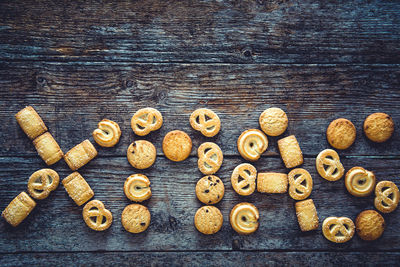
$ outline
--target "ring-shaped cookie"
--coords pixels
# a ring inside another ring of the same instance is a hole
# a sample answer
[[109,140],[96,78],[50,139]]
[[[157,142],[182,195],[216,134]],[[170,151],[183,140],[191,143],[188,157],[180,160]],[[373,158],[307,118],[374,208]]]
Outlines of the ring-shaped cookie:
[[243,132],[238,138],[237,143],[238,150],[241,156],[245,159],[250,161],[254,161],[258,160],[263,152],[265,152],[268,147],[268,140],[266,135],[261,131],[257,129],[250,129]]
[[376,181],[374,173],[367,170],[361,167],[353,167],[346,173],[345,180],[345,185],[348,192],[354,196],[358,197],[362,197],[370,195],[373,191],[375,187],[375,181]]
[[317,170],[320,175],[320,176],[329,181],[336,181],[340,179],[343,175],[344,173],[344,168],[341,162],[340,163],[340,158],[338,154],[335,150],[329,149],[325,149],[319,153],[316,159],[316,166]]
[[305,199],[311,194],[313,186],[313,182],[312,178],[310,174],[307,170],[300,168],[296,168],[289,172],[288,176],[289,186],[289,194],[293,199],[298,200],[303,200]]
[[214,143],[210,142],[206,142],[202,144],[201,144],[198,149],[198,167],[201,172],[206,175],[208,175],[216,173],[220,168],[222,164],[223,159],[223,155],[222,151],[218,145]]
[[132,116],[131,123],[131,127],[132,129],[135,133],[136,134],[140,136],[144,136],[148,134],[152,131],[156,131],[156,130],[160,129],[163,123],[163,119],[162,115],[157,109],[151,108],[144,108],[139,110]]
[[82,212],[84,220],[88,227],[96,231],[103,231],[107,229],[111,226],[113,217],[112,218],[112,213],[108,210],[107,210],[102,202],[98,200],[92,200],[85,205]]
[[322,229],[324,237],[327,239],[332,242],[337,243],[344,243],[348,241],[353,237],[355,230],[355,226],[352,220],[346,217],[329,217],[324,220],[324,221],[322,225]]
[[30,177],[28,181],[28,191],[31,196],[36,199],[44,199],[48,197],[48,196],[51,192],[52,191],[56,189],[59,183],[59,176],[57,172],[51,169],[42,169],[33,173]]
[[241,195],[245,196],[250,195],[255,191],[256,186],[255,179],[256,181],[257,172],[256,168],[252,165],[247,163],[243,163],[243,164],[238,165],[234,170],[231,176],[231,183],[234,190],[240,195]]
[[258,229],[259,224],[258,219],[259,221],[259,213],[257,208],[253,204],[244,202],[238,204],[231,210],[230,217],[230,222],[232,227],[237,233],[242,234],[250,234],[254,232]]
[[127,178],[124,184],[124,192],[127,198],[128,198],[133,201],[137,202],[141,202],[150,198],[152,194],[151,191],[150,185],[150,181],[147,176],[146,176],[142,174],[133,174]]
[[116,122],[106,119],[104,119],[98,123],[98,129],[95,129],[92,134],[94,139],[96,143],[103,147],[111,147],[115,146],[118,142],[119,140],[121,135],[121,131],[119,126]]
[[399,202],[400,196],[399,190],[397,186],[393,182],[389,181],[381,181],[376,185],[375,192],[376,198],[375,196],[374,202],[376,209],[383,213],[389,213],[393,211],[397,208]]
[[220,120],[217,114],[212,111],[212,110],[204,108],[201,108],[196,110],[191,114],[190,119],[190,123],[193,129],[194,129],[201,132],[204,136],[208,137],[212,137],[216,135],[220,130]]

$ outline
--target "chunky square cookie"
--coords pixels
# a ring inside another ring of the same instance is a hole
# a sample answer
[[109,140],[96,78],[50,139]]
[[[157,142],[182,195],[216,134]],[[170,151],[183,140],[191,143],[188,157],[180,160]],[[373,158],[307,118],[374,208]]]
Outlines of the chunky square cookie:
[[78,206],[81,206],[94,196],[94,193],[87,182],[86,181],[78,172],[74,172],[62,180],[62,182],[66,190],[69,195],[75,202]]
[[35,207],[36,203],[27,193],[23,192],[22,191],[19,195],[12,200],[2,213],[2,217],[11,225],[15,227],[19,225],[30,213]]
[[47,128],[40,116],[38,114],[33,107],[29,106],[28,106],[16,113],[15,117],[18,123],[27,136],[32,140],[39,136],[47,131]]
[[283,173],[277,173],[272,172],[268,173],[258,173],[257,180],[257,191],[263,193],[283,193],[287,192],[288,184],[288,178],[287,174]]
[[70,169],[74,171],[80,168],[85,165],[95,157],[97,156],[97,151],[93,145],[89,140],[84,140],[84,141],[74,147],[65,154],[64,158]]
[[49,132],[46,132],[35,139],[34,138],[33,143],[37,151],[40,156],[45,162],[47,165],[51,165],[59,161],[63,156],[63,152],[54,138]]
[[278,145],[281,156],[286,168],[293,168],[302,164],[303,162],[303,157],[302,152],[295,136],[293,135],[292,135],[279,140],[278,141]]
[[317,229],[319,225],[319,221],[316,208],[312,199],[308,199],[306,200],[300,201],[295,204],[296,213],[301,231],[306,232],[304,231],[309,231]]

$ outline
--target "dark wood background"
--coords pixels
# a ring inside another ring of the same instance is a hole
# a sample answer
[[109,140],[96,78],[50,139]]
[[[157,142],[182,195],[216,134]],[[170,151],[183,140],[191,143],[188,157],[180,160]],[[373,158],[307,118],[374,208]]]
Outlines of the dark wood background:
[[[363,241],[356,236],[346,244],[334,244],[324,238],[320,229],[302,234],[297,223],[293,201],[288,195],[254,194],[248,197],[239,197],[230,186],[230,175],[235,166],[243,162],[236,149],[236,139],[244,129],[258,128],[258,116],[266,107],[277,106],[286,110],[289,118],[289,127],[284,136],[295,134],[305,157],[304,167],[312,174],[315,184],[311,197],[315,202],[321,223],[327,216],[347,216],[353,219],[363,210],[373,208],[373,197],[355,198],[346,192],[343,180],[331,183],[318,176],[314,164],[316,155],[329,146],[325,138],[325,131],[330,121],[341,116],[352,120],[357,129],[357,140],[349,150],[339,152],[345,167],[362,166],[375,172],[378,180],[390,179],[400,186],[400,107],[400,2],[391,0],[303,1],[286,0],[230,1],[172,1],[146,0],[134,1],[0,1],[0,161],[0,210],[4,209],[17,194],[26,189],[27,180],[33,172],[46,166],[14,119],[14,114],[26,105],[33,105],[65,152],[86,138],[92,140],[91,133],[103,117],[114,120],[121,125],[122,139],[115,148],[98,148],[99,156],[80,170],[95,192],[95,198],[104,202],[114,215],[114,223],[108,231],[94,232],[86,226],[81,215],[82,207],[77,207],[61,185],[46,199],[38,202],[37,207],[19,227],[13,228],[0,219],[0,265],[152,265],[285,265],[400,264],[400,210],[383,216],[388,225],[382,237],[374,242]],[[225,182],[226,195],[218,205],[224,215],[222,230],[213,236],[205,236],[196,231],[193,224],[194,213],[202,205],[195,197],[195,184],[202,176],[197,167],[196,147],[206,140],[215,141],[224,151],[224,164],[217,174]],[[137,109],[149,106],[159,109],[165,119],[161,129],[143,138],[152,141],[157,149],[157,161],[149,170],[137,171],[130,166],[125,156],[128,145],[137,138],[130,129],[130,118]],[[123,230],[120,220],[122,209],[131,202],[123,195],[123,183],[128,176],[137,172],[143,173],[151,179],[153,196],[145,204],[151,210],[152,220],[147,232],[134,235]],[[260,210],[260,229],[252,235],[242,237],[232,230],[229,223],[229,210],[242,200],[254,203]],[[397,124],[393,138],[384,144],[375,144],[367,140],[362,132],[362,122],[368,114],[379,111],[389,113]],[[163,136],[172,129],[182,129],[191,136],[194,145],[191,157],[183,162],[173,163],[162,155],[161,144]],[[189,115],[198,107],[210,107],[221,117],[222,130],[215,138],[207,138],[190,128]],[[255,165],[259,171],[287,172],[277,152],[276,138],[269,138],[269,149]],[[52,166],[64,178],[71,172],[63,160]]]

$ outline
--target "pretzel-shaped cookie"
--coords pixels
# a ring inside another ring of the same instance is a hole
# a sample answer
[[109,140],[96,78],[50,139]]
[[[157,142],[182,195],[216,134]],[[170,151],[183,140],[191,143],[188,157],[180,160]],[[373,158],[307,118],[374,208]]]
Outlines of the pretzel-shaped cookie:
[[239,137],[237,143],[238,150],[242,157],[247,160],[251,161],[255,161],[259,159],[261,155],[268,147],[268,140],[266,135],[261,131],[257,129],[250,129],[243,132]]
[[92,134],[94,139],[96,143],[103,147],[111,147],[115,146],[118,142],[120,138],[121,134],[121,131],[119,126],[116,122],[106,119],[104,119],[98,123],[98,129],[95,129]]
[[124,184],[124,192],[127,198],[128,198],[133,201],[137,202],[141,202],[150,198],[152,194],[151,192],[150,183],[148,177],[142,174],[133,174],[127,178]]
[[240,234],[250,234],[257,230],[259,224],[258,220],[259,218],[259,213],[257,208],[252,204],[244,202],[245,203],[240,203],[235,206],[231,211],[230,216],[230,222],[233,229]]
[[322,227],[323,235],[330,241],[337,243],[344,243],[348,241],[353,237],[355,230],[355,226],[352,220],[346,217],[329,217],[324,220]]
[[152,131],[156,131],[156,130],[160,129],[163,123],[163,119],[162,115],[157,109],[151,108],[144,108],[139,110],[132,116],[131,123],[131,127],[132,129],[135,133],[136,134],[140,136],[144,136],[148,134]]
[[216,135],[220,130],[220,120],[217,114],[212,111],[212,110],[204,108],[203,108],[195,110],[191,115],[190,118],[190,123],[193,129],[194,129],[201,132],[204,136],[208,137],[212,137]]
[[389,181],[381,181],[376,185],[375,192],[376,197],[375,198],[374,202],[376,209],[377,209],[383,213],[389,213],[393,211],[397,208],[399,201],[400,195],[398,187],[393,182]]
[[307,170],[300,168],[296,168],[289,172],[288,176],[289,186],[289,194],[293,199],[298,200],[302,200],[307,198],[311,193],[313,185],[313,181],[311,176],[309,172]]
[[213,174],[217,172],[220,168],[222,164],[223,159],[223,155],[222,151],[218,145],[214,143],[210,142],[206,142],[202,144],[201,144],[199,148],[198,149],[198,167],[201,172],[206,175]]
[[344,168],[341,162],[340,163],[340,158],[338,154],[335,150],[329,149],[325,149],[319,153],[316,159],[316,167],[319,174],[325,179],[329,181],[337,181],[343,176],[344,172]]
[[375,185],[375,175],[371,172],[361,167],[353,167],[346,173],[345,180],[345,185],[348,192],[354,196],[358,197],[362,197],[370,195],[374,189]]
[[243,164],[238,165],[234,170],[231,177],[231,181],[233,189],[240,195],[250,195],[254,192],[256,185],[255,181],[256,179],[257,172],[256,168],[252,165],[247,163],[243,163]]
[[[92,200],[85,205],[82,212],[85,223],[92,229],[96,231],[103,231],[107,229],[111,226],[113,217],[112,218],[112,213],[108,210],[107,210],[102,202],[98,200]],[[103,219],[105,219],[104,223]]]
[[44,199],[48,197],[48,196],[51,192],[52,191],[56,189],[59,183],[59,176],[57,172],[51,169],[42,169],[33,173],[30,177],[28,181],[28,191],[31,196],[36,199]]

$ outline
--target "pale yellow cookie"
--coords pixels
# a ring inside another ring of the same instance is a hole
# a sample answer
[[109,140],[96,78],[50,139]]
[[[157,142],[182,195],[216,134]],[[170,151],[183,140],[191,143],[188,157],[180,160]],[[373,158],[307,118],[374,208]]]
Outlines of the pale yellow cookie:
[[375,240],[379,238],[383,233],[385,228],[385,221],[383,217],[377,212],[373,210],[367,210],[363,211],[357,216],[356,221],[356,230],[359,237],[364,240],[369,241]]
[[43,199],[47,198],[49,194],[57,188],[59,183],[59,176],[57,172],[51,169],[42,169],[33,173],[30,177],[28,181],[28,191],[31,196],[36,199]]
[[18,196],[14,198],[4,210],[2,213],[2,217],[11,225],[14,227],[18,226],[30,213],[35,207],[36,206],[36,202],[31,198],[30,198],[28,194],[24,192],[21,192]]
[[293,168],[302,164],[303,164],[303,155],[297,140],[295,136],[293,135],[292,135],[279,140],[278,141],[278,145],[281,156],[282,159],[287,169],[288,168]]
[[389,181],[381,181],[376,185],[375,192],[376,197],[375,198],[374,202],[376,209],[383,213],[389,213],[393,211],[397,208],[399,202],[400,196],[399,190],[397,186],[393,182]]
[[217,233],[221,228],[223,224],[223,218],[222,214],[218,208],[211,206],[204,206],[200,208],[199,208],[196,213],[194,219],[194,223],[197,230],[202,233],[208,235]]
[[301,231],[306,232],[304,231],[309,231],[318,229],[319,224],[319,220],[316,208],[312,199],[310,199],[301,201],[295,203],[296,214]]
[[263,193],[283,193],[287,192],[288,184],[288,175],[284,173],[279,173],[271,172],[269,173],[258,173],[257,178],[257,191]]
[[361,197],[367,196],[371,194],[375,187],[376,181],[374,173],[365,169],[361,167],[353,167],[346,173],[345,180],[345,185],[348,192],[354,196]]
[[34,138],[33,143],[40,157],[44,160],[47,165],[51,165],[57,162],[63,157],[63,153],[57,142],[49,132],[46,132],[35,139]]
[[353,221],[350,219],[346,217],[329,217],[324,220],[322,227],[323,234],[325,238],[332,242],[337,243],[344,243],[350,240],[353,236],[355,231],[355,227]]
[[274,108],[269,108],[267,109],[263,112],[262,113],[259,118],[259,123],[261,128],[264,132],[265,133],[270,136],[278,136],[284,133],[288,126],[288,118],[286,114],[282,109],[273,107]]
[[113,218],[112,213],[108,210],[107,210],[102,202],[98,200],[92,200],[85,205],[82,213],[84,220],[88,227],[96,231],[103,231],[107,229],[111,226]]
[[387,141],[392,135],[394,131],[394,124],[393,120],[388,114],[382,113],[373,113],[366,118],[363,126],[364,132],[368,139],[369,139],[374,142],[378,142],[379,143]]
[[145,169],[151,167],[154,163],[156,159],[156,149],[154,145],[150,142],[145,140],[139,140],[135,141],[128,147],[127,152],[127,157],[129,162],[134,168],[141,169]]
[[104,119],[98,123],[98,128],[94,130],[92,134],[94,139],[97,144],[103,147],[112,147],[116,145],[119,141],[121,135],[121,131],[119,126],[116,122],[106,119]]
[[206,175],[208,175],[216,173],[220,168],[222,164],[223,160],[223,155],[222,151],[218,145],[214,143],[210,142],[206,142],[202,144],[201,144],[198,149],[198,167],[201,172]]
[[169,159],[176,162],[185,160],[190,155],[192,147],[192,143],[191,138],[184,132],[179,130],[175,130],[166,134],[163,140],[163,144],[162,145],[165,156]]
[[124,209],[122,213],[121,220],[122,224],[126,231],[130,232],[131,233],[140,233],[144,231],[148,228],[150,224],[151,216],[149,211],[145,206],[138,204],[131,204],[127,206]]
[[94,192],[86,181],[78,172],[74,172],[62,180],[62,182],[68,194],[75,203],[79,206],[83,205],[85,203],[94,196]]
[[257,172],[256,168],[252,165],[247,163],[243,163],[243,164],[238,165],[234,170],[231,176],[231,183],[234,190],[240,195],[247,196],[247,195],[251,195],[255,190],[256,185],[255,181],[257,176]]
[[64,155],[64,159],[70,168],[72,170],[76,170],[80,168],[85,165],[95,157],[97,156],[97,151],[90,141],[88,140],[84,140],[84,141],[74,147]]
[[217,114],[212,111],[212,110],[204,108],[203,108],[195,110],[191,115],[190,118],[190,123],[193,129],[194,129],[201,132],[204,136],[208,137],[212,137],[216,135],[220,130],[220,120]]
[[289,172],[288,176],[289,188],[289,194],[293,199],[297,200],[301,200],[305,199],[311,194],[313,186],[313,182],[312,178],[310,174],[307,170],[300,168],[296,168]]
[[259,221],[259,214],[258,210],[254,205],[249,203],[244,202],[238,204],[231,210],[230,217],[230,222],[232,227],[237,233],[242,234],[250,234],[254,232],[258,229],[259,224],[258,219]]
[[133,174],[127,178],[124,184],[124,192],[127,198],[128,198],[133,201],[137,202],[141,202],[150,198],[152,194],[151,191],[150,185],[150,181],[147,176],[146,176],[142,174]]
[[144,136],[148,134],[152,131],[156,131],[156,130],[160,129],[163,123],[163,118],[161,114],[157,109],[151,108],[144,108],[139,110],[132,116],[131,123],[131,127],[132,129],[135,133],[136,134],[140,136]]
[[243,132],[238,138],[237,143],[238,150],[241,156],[245,159],[251,161],[255,161],[259,159],[262,153],[264,153],[268,147],[268,140],[266,135],[261,131],[257,129],[250,129]]
[[46,126],[41,118],[32,106],[28,106],[16,113],[15,117],[18,123],[27,136],[32,140],[46,132],[48,130]]
[[348,148],[354,143],[356,136],[356,129],[352,122],[348,120],[343,118],[339,118],[331,122],[328,127],[326,133],[327,139],[330,145],[335,148],[343,150]]
[[341,162],[340,163],[340,158],[338,154],[335,150],[329,149],[325,149],[319,153],[316,159],[316,167],[319,174],[325,179],[329,181],[336,181],[340,179],[343,175],[345,171],[343,166]]
[[222,181],[219,177],[212,175],[208,175],[210,176],[205,176],[198,181],[196,187],[196,195],[199,200],[205,204],[215,204],[219,202],[223,198],[224,194],[224,185]]

